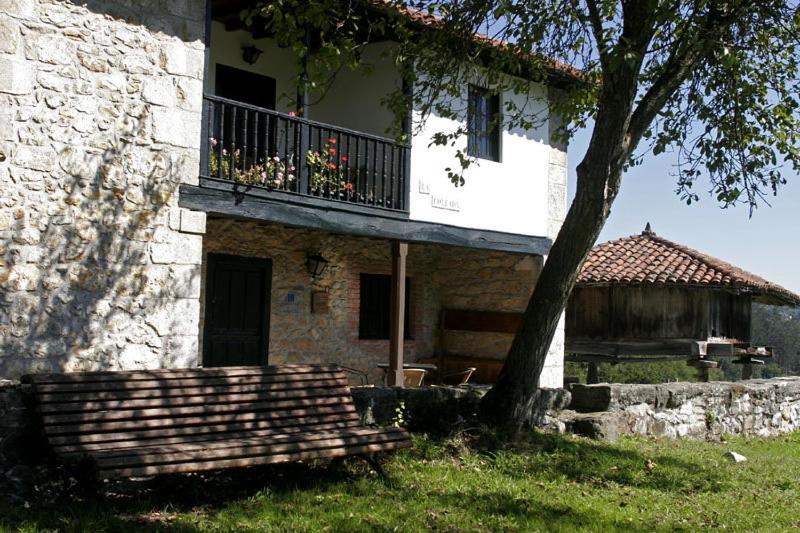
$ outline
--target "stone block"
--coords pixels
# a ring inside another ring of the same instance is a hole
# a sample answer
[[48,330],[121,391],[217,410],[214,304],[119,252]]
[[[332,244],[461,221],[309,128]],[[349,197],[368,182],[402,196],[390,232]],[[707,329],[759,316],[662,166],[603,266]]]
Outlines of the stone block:
[[192,78],[179,78],[177,81],[177,104],[180,108],[199,113],[202,109],[202,100],[203,84],[201,80]]
[[159,336],[197,336],[199,332],[199,299],[162,299],[148,302],[149,313],[146,317],[146,323],[155,329]]
[[0,53],[14,54],[17,50],[20,32],[19,29],[19,24],[14,20],[5,16],[0,16]]
[[201,114],[192,112],[167,108],[158,107],[153,109],[152,118],[153,138],[155,142],[190,148],[199,148],[201,125]]
[[168,284],[169,294],[174,297],[191,299],[200,297],[201,287],[201,270],[199,265],[174,265],[169,268]]
[[65,38],[55,34],[45,34],[39,36],[36,40],[35,44],[36,56],[38,60],[44,63],[56,65],[69,65],[74,61],[76,49],[74,43]]
[[165,44],[161,49],[160,62],[160,66],[170,74],[179,75],[187,75],[187,48],[183,42],[177,41]]
[[5,13],[13,17],[22,18],[30,18],[34,13],[34,0],[0,0],[0,13]]
[[139,344],[126,344],[123,348],[118,357],[117,364],[118,370],[155,369],[160,367],[160,360],[158,354],[148,346]]
[[182,209],[180,217],[180,231],[185,233],[204,234],[206,230],[206,212],[193,211],[186,209]]
[[198,235],[182,234],[174,234],[166,243],[151,243],[151,260],[157,264],[200,264],[202,261],[202,236]]
[[13,291],[33,291],[37,289],[41,275],[39,268],[34,265],[16,265],[8,270],[0,271],[0,286],[4,286]]
[[198,337],[194,335],[188,336],[171,336],[165,338],[164,352],[162,356],[162,367],[167,368],[193,368],[199,366],[199,348]]
[[550,155],[549,160],[550,164],[566,168],[568,164],[568,158],[567,151],[564,149],[556,147],[550,148]]
[[176,89],[170,77],[151,77],[144,82],[142,92],[142,98],[149,103],[162,106],[171,107],[175,106],[176,96]]
[[19,146],[16,151],[14,158],[14,163],[19,166],[27,169],[45,172],[52,171],[54,164],[55,154],[52,149],[44,147],[32,146]]
[[5,93],[19,95],[29,94],[32,90],[33,86],[33,70],[29,62],[10,57],[0,57],[0,93]]
[[569,408],[581,412],[599,412],[608,410],[612,402],[611,386],[607,384],[586,385],[577,383],[571,386],[570,390],[572,398]]

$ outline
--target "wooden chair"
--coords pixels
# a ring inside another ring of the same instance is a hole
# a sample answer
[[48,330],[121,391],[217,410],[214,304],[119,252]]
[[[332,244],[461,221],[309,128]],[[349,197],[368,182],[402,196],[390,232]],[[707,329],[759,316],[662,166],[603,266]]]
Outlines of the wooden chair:
[[371,454],[407,447],[411,444],[408,432],[399,428],[369,428],[361,425],[343,372],[334,365],[286,365],[278,366],[45,374],[23,376],[22,381],[31,385],[33,399],[41,419],[41,429],[55,457],[65,463],[78,463],[97,479],[189,472],[355,455],[363,455],[371,461]]
[[422,386],[427,371],[423,369],[403,369],[404,387],[418,387]]
[[476,367],[470,367],[464,369],[443,373],[440,379],[442,383],[446,385],[457,386],[466,384],[476,370]]

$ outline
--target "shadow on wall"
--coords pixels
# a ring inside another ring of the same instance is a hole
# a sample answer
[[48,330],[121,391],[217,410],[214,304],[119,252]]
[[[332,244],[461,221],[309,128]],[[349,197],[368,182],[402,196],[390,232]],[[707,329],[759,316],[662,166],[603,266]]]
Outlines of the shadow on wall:
[[[0,375],[15,376],[28,371],[86,370],[119,366],[158,366],[160,344],[159,329],[169,329],[169,325],[156,325],[155,320],[165,319],[158,313],[166,295],[171,273],[168,268],[150,265],[150,241],[159,242],[168,220],[167,210],[177,187],[173,163],[167,153],[153,153],[136,146],[143,133],[147,111],[143,109],[138,116],[124,116],[115,124],[106,149],[97,153],[72,147],[63,147],[57,157],[57,168],[44,181],[52,199],[38,211],[32,205],[13,230],[13,245],[8,248],[8,256],[14,267],[4,272],[2,283],[13,290],[5,293],[10,328],[4,339],[5,346]],[[33,222],[34,215],[47,217],[41,232]]]
[[197,175],[197,151],[202,65],[203,0],[165,1],[148,9],[124,0],[53,3],[44,1],[13,3],[7,22],[19,60],[14,63],[28,69],[33,86],[28,94],[0,94],[0,108],[12,110],[12,138],[5,148],[8,160],[0,165],[2,202],[0,209],[0,261],[0,377],[15,377],[31,372],[182,366],[196,355],[199,236],[190,241],[178,232],[181,214],[177,206],[177,191],[182,176]]

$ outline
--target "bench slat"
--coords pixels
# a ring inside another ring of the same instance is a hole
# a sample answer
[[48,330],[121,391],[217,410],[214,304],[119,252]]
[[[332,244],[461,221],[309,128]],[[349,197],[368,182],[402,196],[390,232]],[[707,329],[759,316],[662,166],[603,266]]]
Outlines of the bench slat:
[[246,413],[242,413],[233,418],[228,415],[198,416],[175,418],[177,419],[161,418],[138,420],[133,424],[129,421],[120,421],[85,423],[45,427],[45,432],[50,435],[59,435],[81,433],[108,432],[134,428],[165,428],[183,426],[201,426],[207,424],[215,424],[235,422],[266,421],[282,418],[292,418],[332,414],[356,413],[355,407],[351,405],[335,405],[331,406],[310,406],[306,408]]
[[315,386],[324,387],[349,386],[346,377],[303,380],[280,380],[249,384],[245,383],[188,387],[181,387],[117,390],[85,392],[76,392],[72,390],[65,390],[54,393],[48,393],[37,391],[37,398],[40,405],[51,403],[78,402],[84,402],[102,400],[124,400],[179,397],[186,396],[206,396],[224,394],[232,394],[279,390],[291,390]]
[[407,436],[392,441],[343,447],[317,448],[288,453],[234,458],[223,460],[203,461],[118,468],[105,468],[98,471],[100,477],[120,477],[149,476],[161,474],[183,473],[242,467],[298,461],[312,459],[341,457],[390,451],[410,447],[410,441]]
[[322,379],[347,379],[342,373],[330,373],[326,374],[305,374],[282,377],[253,375],[239,378],[217,377],[208,379],[188,378],[176,381],[167,382],[156,380],[145,380],[134,382],[80,382],[73,384],[35,384],[34,389],[37,394],[49,393],[66,394],[81,392],[85,393],[111,391],[169,390],[178,386],[182,388],[193,387],[234,387],[240,385],[256,385],[280,382],[287,383],[305,383]]
[[317,446],[317,440],[320,446],[326,447],[345,446],[349,444],[360,444],[393,439],[404,432],[398,428],[367,428],[363,427],[331,431],[303,432],[291,434],[277,435],[268,441],[257,437],[194,442],[186,442],[178,444],[133,449],[113,450],[94,453],[99,468],[136,465],[143,464],[182,462],[202,459],[236,457],[248,455],[260,455],[272,453],[282,453],[294,450],[301,450],[305,447]]
[[340,396],[344,398],[349,396],[349,388],[344,386],[328,387],[317,387],[315,382],[312,388],[307,388],[280,390],[266,390],[261,392],[243,393],[228,392],[210,395],[198,395],[143,399],[125,399],[90,401],[80,401],[46,404],[40,406],[39,411],[44,414],[86,413],[98,411],[104,412],[121,411],[136,409],[184,407],[196,405],[207,405],[223,404],[227,405],[238,404],[252,404],[269,400],[277,400],[300,399],[333,396]]
[[340,423],[347,424],[360,424],[360,418],[354,409],[352,412],[308,416],[301,419],[295,416],[249,422],[238,422],[233,423],[158,427],[154,428],[126,427],[126,431],[82,433],[67,435],[52,435],[48,440],[52,446],[79,445],[87,443],[120,443],[134,440],[177,437],[192,435],[221,434],[229,432],[258,431],[276,429],[289,428],[304,424]]
[[187,379],[203,379],[243,377],[252,376],[292,375],[296,374],[335,373],[341,371],[337,365],[291,365],[251,366],[203,368],[177,369],[161,369],[149,370],[82,372],[26,375],[21,378],[22,383],[43,384],[65,384],[111,382],[131,382],[157,380],[166,382]]
[[130,425],[136,425],[139,421],[159,419],[179,420],[185,417],[200,415],[207,416],[226,416],[230,418],[242,413],[258,413],[284,409],[302,409],[319,406],[348,405],[347,399],[339,394],[326,396],[322,395],[310,398],[293,398],[286,400],[277,400],[258,402],[226,404],[198,405],[182,407],[152,408],[105,411],[82,412],[62,414],[49,414],[42,417],[44,425],[61,425],[73,423],[102,422],[125,420],[131,420]]
[[118,441],[112,441],[77,443],[70,443],[65,445],[53,446],[54,452],[65,455],[80,455],[97,451],[143,448],[188,442],[217,441],[221,440],[255,438],[265,439],[280,435],[361,427],[358,418],[354,420],[319,423],[306,423],[295,426],[286,426],[275,429],[236,431],[228,431],[213,433],[197,434],[196,432],[186,433],[181,436],[130,439]]

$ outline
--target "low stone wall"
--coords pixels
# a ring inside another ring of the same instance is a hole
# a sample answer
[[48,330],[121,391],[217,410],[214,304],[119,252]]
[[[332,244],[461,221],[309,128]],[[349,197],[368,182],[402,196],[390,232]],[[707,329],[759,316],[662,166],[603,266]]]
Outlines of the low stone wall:
[[[351,389],[355,404],[363,423],[369,425],[386,425],[398,423],[412,431],[440,433],[445,434],[465,425],[475,423],[479,401],[490,387],[486,386],[474,386],[454,387],[435,386],[416,388],[356,387]],[[541,389],[533,409],[536,426],[546,430],[564,432],[565,426],[558,418],[558,413],[570,403],[570,393],[564,389]]]
[[800,376],[763,380],[750,380],[738,382],[678,383],[647,385],[619,384],[576,385],[571,386],[572,400],[569,410],[562,412],[559,417],[569,431],[594,438],[613,440],[622,435],[642,435],[660,437],[719,438],[722,434],[768,436],[800,430]]

